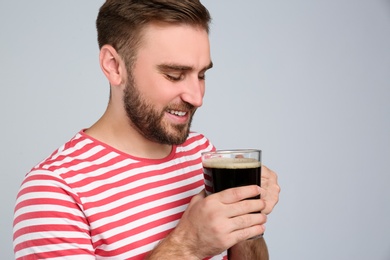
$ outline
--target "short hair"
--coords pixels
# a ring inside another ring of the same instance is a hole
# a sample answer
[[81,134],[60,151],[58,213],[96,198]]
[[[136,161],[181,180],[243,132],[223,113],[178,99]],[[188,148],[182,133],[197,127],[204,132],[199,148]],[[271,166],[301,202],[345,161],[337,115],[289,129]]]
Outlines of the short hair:
[[197,26],[209,32],[209,26],[211,17],[207,9],[203,6],[199,0],[107,0],[100,8],[96,22],[99,48],[107,44],[111,45],[119,54],[124,60],[127,66],[132,66],[139,45],[142,39],[142,29],[149,24],[155,22],[171,24],[187,24],[193,26]]

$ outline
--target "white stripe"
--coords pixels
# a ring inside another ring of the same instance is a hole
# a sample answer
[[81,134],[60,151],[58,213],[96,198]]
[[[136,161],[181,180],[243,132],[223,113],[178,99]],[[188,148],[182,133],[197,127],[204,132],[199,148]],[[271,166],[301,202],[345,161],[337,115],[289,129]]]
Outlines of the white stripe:
[[24,194],[17,199],[16,204],[17,204],[24,201],[34,199],[40,199],[43,201],[47,199],[54,199],[71,202],[73,203],[75,202],[71,199],[70,199],[69,195],[53,192],[30,192]]
[[[58,205],[48,205],[42,204],[40,205],[35,205],[23,207],[19,209],[15,213],[15,219],[19,216],[25,214],[29,214],[35,212],[43,212],[50,211],[62,213],[68,213],[76,217],[76,218],[80,218],[85,219],[85,217],[81,211],[66,207]],[[42,218],[31,218],[20,222],[15,225],[16,230],[21,225],[23,226],[22,222],[32,223],[39,220],[44,219]],[[73,222],[73,220],[71,220],[63,218],[52,218],[57,220],[57,223],[62,224],[65,222]],[[82,223],[78,221],[77,221],[74,223]],[[80,225],[82,224],[78,224],[76,225]]]
[[[97,201],[109,197],[118,193],[136,188],[146,184],[159,182],[174,178],[178,176],[176,171],[172,171],[161,175],[144,178],[125,184],[126,185],[117,186],[111,189],[109,189],[99,194],[92,196],[88,197],[88,200]],[[183,186],[197,181],[204,176],[195,176],[195,179],[190,179],[182,180],[181,182],[177,182],[179,186]],[[184,175],[188,173],[198,169],[198,166],[191,166],[182,169]],[[103,182],[101,181],[96,181],[101,185],[85,185],[91,188],[98,188],[105,184],[113,183],[110,181]],[[78,192],[86,191],[91,189],[86,189],[85,186],[80,188],[74,189]],[[120,179],[126,178],[124,177],[129,177],[129,173],[126,172],[120,175],[125,175]],[[145,196],[145,193],[141,193],[143,194],[139,196]],[[117,182],[120,180],[114,180]]]
[[[72,177],[66,178],[67,183],[73,183],[78,182],[86,178],[95,177],[106,174],[106,173],[126,166],[134,162],[134,161],[130,159],[126,159],[114,164],[107,167],[100,167],[93,171],[91,171],[85,174],[79,174]],[[59,172],[63,173],[71,171],[78,171],[82,172],[83,169],[91,166],[95,166],[103,163],[109,160],[118,156],[118,154],[111,152],[105,156],[91,162],[91,161],[84,162],[61,170]]]
[[[78,192],[82,192],[89,191],[99,188],[103,185],[114,183],[117,183],[131,176],[133,176],[147,172],[153,171],[157,171],[162,170],[177,164],[179,159],[170,162],[157,165],[149,165],[144,167],[140,167],[135,169],[131,169],[131,171],[125,171],[110,178],[102,180],[95,181],[87,185],[74,189]],[[111,166],[110,167],[100,168],[93,172],[83,175],[85,177],[97,176],[105,174],[115,169],[120,168],[129,164],[129,160],[123,160],[121,162]],[[162,180],[176,176],[177,176],[177,170],[173,170],[172,172],[163,174],[158,176]],[[182,168],[183,174],[198,169],[199,166],[197,164],[188,166],[187,168]],[[157,176],[152,176],[146,181],[150,182],[154,182]],[[192,160],[198,157],[196,155],[194,156],[188,157],[188,160]],[[70,178],[65,180],[72,184],[74,179]],[[111,194],[102,194],[101,193],[102,197],[106,197]],[[132,188],[127,186],[123,188],[126,190]],[[135,184],[135,182],[133,186],[138,186],[141,184]],[[116,190],[117,192],[119,187],[117,187]]]
[[41,168],[48,169],[49,167],[58,166],[71,162],[71,161],[79,159],[79,160],[83,160],[98,153],[104,149],[104,147],[100,146],[94,146],[93,148],[87,151],[76,156],[68,156],[69,152],[60,154],[59,154],[58,158],[60,156],[66,156],[61,160],[57,160],[47,165],[45,165]]
[[75,238],[90,239],[90,236],[83,232],[79,232],[73,231],[75,232],[69,231],[40,231],[42,232],[37,232],[25,234],[18,237],[14,240],[14,246],[18,245],[19,243],[31,240],[39,239],[46,238],[44,239],[53,238],[57,238],[61,237],[66,238]]
[[[61,168],[54,171],[58,174],[62,174],[67,173],[71,171],[81,171],[85,168],[92,166],[95,166],[103,164],[112,159],[118,157],[118,153],[111,152],[93,161],[82,161],[85,160],[84,159],[77,157],[71,158],[71,160],[81,160],[82,162],[75,164],[77,162],[73,162],[73,166],[67,167]],[[67,178],[71,183],[76,182],[85,178],[87,178],[91,176],[91,172],[88,172],[88,174],[79,174],[72,177]],[[87,155],[86,157],[93,156],[91,155]],[[84,157],[85,153],[81,156]]]
[[65,256],[67,257],[62,256],[51,258],[49,259],[52,260],[58,260],[56,259],[61,260],[94,260],[99,259],[92,255],[77,255],[75,256]]
[[[28,174],[27,178],[30,177],[42,175],[50,177],[50,179],[41,178],[41,179],[28,180],[24,182],[20,188],[20,190],[21,190],[27,187],[45,186],[54,187],[60,187],[60,188],[73,193],[68,185],[64,185],[63,180],[63,179],[56,174],[51,171],[45,170],[33,170]],[[55,178],[59,180],[55,181],[57,180],[52,180],[52,178]]]
[[227,251],[222,252],[220,255],[218,255],[213,257],[208,260],[220,260],[224,258],[222,257],[227,255]]
[[[160,241],[157,241],[152,243],[144,245],[145,246],[138,247],[132,251],[131,252],[127,252],[116,257],[120,257],[119,258],[120,259],[126,259],[131,257],[137,255],[148,252],[152,250],[156,247],[159,242]],[[113,258],[109,258],[113,260],[115,259]],[[106,259],[110,259],[108,258],[103,258]]]
[[199,147],[197,146],[204,145],[207,141],[207,139],[203,138],[195,141],[194,141],[188,145],[186,146],[182,146],[180,147],[180,151],[187,151],[194,150],[192,149]]
[[[91,249],[88,245],[82,244],[68,243],[64,243],[62,244],[52,244],[41,246],[35,246],[32,248],[23,249],[16,252],[15,255],[16,258],[22,257],[26,255],[28,255],[32,253],[41,253],[70,249],[82,249],[91,250]],[[94,258],[84,258],[84,255],[82,259],[80,255],[78,259],[82,260],[87,259],[96,259]],[[57,257],[57,259],[67,259],[69,258],[63,257]],[[50,258],[48,259],[52,259],[54,258]],[[75,259],[74,256],[73,259]]]
[[[150,229],[144,231],[117,241],[108,245],[108,246],[104,245],[99,248],[101,248],[107,250],[111,250],[114,248],[120,248],[129,245],[129,243],[133,243],[150,237],[158,233],[166,231],[175,228],[179,221],[180,220],[176,220],[169,222],[154,228]],[[128,223],[127,225],[123,226],[122,229],[118,230],[114,233],[115,232],[110,232],[104,233],[105,237],[110,237],[110,235],[115,235],[119,233],[124,229],[126,230],[130,230],[133,228],[138,226],[134,224],[129,225]],[[149,218],[149,222],[150,222],[156,219],[154,218]],[[95,237],[94,236],[93,241],[95,241]]]
[[[178,220],[168,223],[165,224],[157,228],[151,229],[140,233],[135,236],[127,238],[110,245],[109,251],[113,249],[111,248],[119,248],[128,245],[130,241],[134,242],[140,240],[150,237],[157,233],[164,231],[169,230],[176,226],[178,222]],[[132,250],[119,255],[114,256],[117,259],[125,259],[136,256],[137,255],[148,252],[154,249],[159,242],[160,241],[156,241],[145,245],[141,247],[138,247]],[[114,259],[112,258],[101,258],[104,259]]]
[[[181,212],[185,210],[186,206],[182,206],[172,209],[168,210],[151,215],[139,220],[128,223],[127,224],[97,235],[92,238],[93,241],[96,241],[100,239],[100,237],[111,237],[120,233],[124,230],[130,230],[140,226],[165,217],[176,213],[176,211]],[[107,248],[107,250],[111,250],[126,246],[130,243],[134,243],[143,239],[148,238],[156,234],[175,228],[179,220],[173,220],[175,221],[168,222],[150,229],[145,230],[136,234],[117,241],[107,246],[101,248]],[[152,249],[153,248],[148,248],[148,251]]]
[[[92,177],[99,177],[138,161],[126,158],[114,151],[93,161],[85,161],[85,159],[95,155],[101,151],[109,148],[103,146],[90,139],[83,140],[70,148],[61,147],[50,159],[50,164],[42,162],[43,167],[60,166],[53,172],[37,170],[30,173],[31,175],[38,174],[55,177],[60,180],[39,180],[26,182],[21,189],[34,186],[43,186],[54,187],[65,190],[73,195],[68,196],[49,192],[33,192],[18,197],[18,203],[34,198],[43,199],[50,197],[74,203],[72,196],[78,197],[78,194],[88,192],[107,184],[118,183],[122,186],[115,187],[94,196],[82,198],[83,203],[103,200],[121,192],[150,183],[155,183],[186,174],[193,171],[200,170],[201,165],[190,161],[191,165],[185,168],[168,172],[167,168],[187,161],[198,160],[200,151],[197,147],[209,141],[203,136],[200,140],[190,140],[188,146],[184,147],[178,146],[177,152],[192,152],[196,154],[182,156],[162,163],[129,170],[102,181],[96,181]],[[100,232],[92,238],[95,241],[108,238],[129,230],[178,213],[184,212],[188,205],[187,204],[172,208],[132,221],[124,223],[123,219],[136,213],[151,209],[185,198],[193,196],[203,189],[203,184],[196,188],[122,211],[117,214],[99,219],[90,225]],[[141,200],[147,196],[162,192],[168,191],[203,180],[203,175],[199,174],[194,177],[143,191],[137,194],[120,199],[100,207],[90,209],[86,212],[88,216],[98,213],[107,212],[135,200]],[[169,230],[175,227],[179,220],[175,220],[143,231],[132,236],[101,247],[111,251],[127,245],[131,242],[148,238],[157,233]],[[64,224],[77,226],[87,230],[91,227],[82,222],[60,218],[37,218],[19,222],[15,227],[14,232],[23,227],[30,227],[36,225]],[[15,213],[15,217],[31,212],[54,211],[70,213],[83,219],[85,218],[83,212],[62,206],[46,205],[22,207]],[[87,233],[51,231],[47,232],[28,233],[15,239],[15,244],[22,243],[30,239],[34,240],[46,237],[89,237]],[[19,251],[17,255],[32,253],[32,249],[38,252],[76,248],[80,249],[81,245],[69,244],[58,244],[38,247]],[[118,256],[104,257],[97,257],[97,259],[123,259],[150,251],[157,245],[158,241],[134,249]],[[87,167],[100,165],[118,156],[122,162],[90,172],[82,172]],[[77,175],[64,179],[70,186],[65,186],[61,183],[63,179],[58,174],[76,170]],[[71,189],[72,184],[83,180],[90,177],[93,182],[82,187]],[[99,228],[118,220],[119,226],[102,233]],[[140,180],[123,185],[123,180],[138,173]],[[143,178],[142,174],[147,172],[163,170],[163,174],[158,174],[152,177]],[[70,156],[75,152],[92,143],[91,148],[76,156]],[[58,257],[51,259],[86,259],[86,257],[74,256],[76,257]],[[85,136],[77,134],[70,142],[76,142]],[[191,132],[189,138],[196,138],[201,135]],[[210,150],[213,146],[209,144],[206,150]],[[65,156],[62,160],[58,161],[60,156]],[[71,165],[64,168],[63,164]],[[211,259],[222,259],[220,257]]]
[[[145,204],[143,204],[137,207],[130,208],[115,215],[110,215],[106,217],[104,217],[90,224],[93,226],[96,227],[105,225],[114,221],[122,220],[125,216],[129,216],[139,212],[158,207],[166,204],[170,202],[176,201],[183,198],[191,196],[200,192],[201,188],[195,188],[197,189],[190,190],[179,194],[175,194],[175,195],[150,202]],[[97,209],[96,213],[102,212],[98,210]],[[170,214],[174,214],[179,212],[174,212]],[[164,217],[167,215],[161,215]],[[138,220],[142,222],[142,219]],[[160,213],[163,214],[165,213]]]
[[[92,215],[100,212],[104,212],[118,207],[132,201],[138,200],[150,195],[167,191],[193,183],[201,179],[199,176],[196,176],[191,178],[183,180],[184,181],[177,182],[147,190],[134,194],[135,195],[125,197],[104,205],[102,206],[92,208],[85,211],[87,215]],[[160,202],[164,202],[162,204],[173,201],[179,199],[184,198],[184,195],[188,193],[188,196],[194,195],[193,191],[188,191],[172,197],[168,197],[155,201],[151,202],[151,205],[155,205],[157,206],[161,205]],[[98,195],[90,198],[87,200],[95,201],[98,199],[107,198],[107,197],[104,193],[102,197]],[[126,190],[126,186],[122,187],[114,188],[111,193],[115,192],[115,193],[123,191],[122,189]],[[127,185],[129,190],[130,189],[138,186],[131,185]],[[144,204],[141,206],[145,209],[148,208],[148,204]],[[117,189],[120,188],[120,190]]]
[[[57,152],[50,157],[46,158],[47,159],[51,158],[50,159],[51,162],[56,159],[60,156],[66,156],[76,151],[81,149],[85,146],[89,144],[93,143],[93,141],[89,139],[85,139],[85,140],[78,142],[76,145],[69,148],[65,149],[65,145],[62,145],[58,150],[57,148]],[[75,136],[78,138],[73,138],[72,141],[74,142],[81,138],[80,134],[79,136]],[[94,145],[94,147],[97,147],[101,145],[99,145]]]
[[[76,217],[86,218],[85,217],[81,211],[73,208],[71,208],[56,204],[47,204],[43,203],[41,204],[37,204],[26,206],[21,207],[17,209],[14,213],[14,219],[24,214],[26,214],[36,212],[45,212],[49,211],[58,212],[68,213],[73,215]],[[71,203],[75,203],[73,201],[69,200]],[[18,201],[20,202],[18,203],[22,202],[24,201]]]
[[212,186],[212,182],[209,180],[205,179],[205,185],[212,187],[210,186]]
[[85,222],[71,220],[66,218],[33,218],[21,221],[14,226],[14,232],[18,231],[18,230],[26,227],[39,226],[54,225],[54,224],[78,226],[81,229],[89,230],[90,226],[84,223]]

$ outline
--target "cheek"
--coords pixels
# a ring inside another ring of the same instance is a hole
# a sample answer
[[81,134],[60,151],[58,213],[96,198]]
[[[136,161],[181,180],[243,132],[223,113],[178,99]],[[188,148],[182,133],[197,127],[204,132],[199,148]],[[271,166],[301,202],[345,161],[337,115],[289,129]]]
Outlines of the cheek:
[[143,98],[156,108],[161,109],[165,108],[168,104],[174,101],[175,97],[178,97],[177,89],[170,85],[169,82],[164,82],[164,80],[158,79],[154,79],[150,78],[146,80],[139,83],[143,85],[139,85],[139,89],[142,94]]
[[133,74],[135,85],[139,92],[141,96],[141,98],[151,105],[156,109],[160,110],[165,108],[169,104],[174,103],[178,103],[181,89],[179,85],[175,85],[169,81],[162,75],[153,70],[142,69],[142,70],[137,67],[133,70]]

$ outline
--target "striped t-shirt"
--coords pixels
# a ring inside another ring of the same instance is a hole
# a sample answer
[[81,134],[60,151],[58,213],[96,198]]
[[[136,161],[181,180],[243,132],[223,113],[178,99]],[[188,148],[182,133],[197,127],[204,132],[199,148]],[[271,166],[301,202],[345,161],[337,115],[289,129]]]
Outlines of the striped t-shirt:
[[[35,167],[27,174],[20,188],[17,198],[14,216],[14,250],[16,259],[86,259],[142,259],[176,226],[192,197],[204,188],[204,183],[201,159],[201,152],[213,149],[212,145],[203,135],[191,133],[184,144],[173,147],[172,152],[165,159],[148,159],[133,157],[86,135],[80,130],[72,139]],[[226,252],[211,259],[227,259]]]

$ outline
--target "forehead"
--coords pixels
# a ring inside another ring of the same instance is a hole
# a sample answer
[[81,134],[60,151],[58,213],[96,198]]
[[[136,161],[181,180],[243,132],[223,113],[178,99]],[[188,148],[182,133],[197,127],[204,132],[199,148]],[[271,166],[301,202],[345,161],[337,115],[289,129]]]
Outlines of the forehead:
[[137,60],[143,59],[147,59],[156,63],[174,63],[192,66],[196,68],[198,66],[203,67],[211,62],[210,53],[210,47],[208,34],[206,30],[200,27],[183,24],[174,25],[170,24],[152,23],[145,27],[142,34],[142,40],[137,52]]

